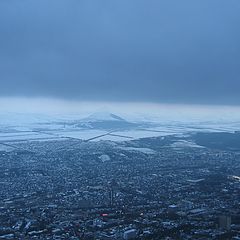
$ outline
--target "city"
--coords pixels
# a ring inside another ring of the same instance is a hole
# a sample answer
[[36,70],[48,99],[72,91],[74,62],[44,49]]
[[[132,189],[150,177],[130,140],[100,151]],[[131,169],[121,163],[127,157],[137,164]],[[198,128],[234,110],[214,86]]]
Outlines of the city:
[[240,26],[240,0],[118,0],[0,0],[0,240],[240,240]]
[[1,167],[0,174],[1,205],[0,210],[0,239],[194,239],[240,239],[240,151],[220,150],[203,147],[180,147],[173,144],[179,136],[149,138],[120,142],[105,141],[87,142],[77,140],[39,141],[21,142],[17,143],[18,147],[23,150],[1,151],[0,156]]

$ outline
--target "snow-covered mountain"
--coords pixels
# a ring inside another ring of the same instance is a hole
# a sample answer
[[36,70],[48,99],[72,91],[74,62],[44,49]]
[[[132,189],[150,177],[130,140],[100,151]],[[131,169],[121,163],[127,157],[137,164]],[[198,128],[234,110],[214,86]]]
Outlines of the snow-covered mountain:
[[121,117],[111,113],[105,112],[96,112],[98,113],[94,113],[89,116],[88,117],[83,119],[83,121],[88,122],[105,121],[126,121],[125,119],[121,118]]
[[94,113],[87,117],[78,121],[76,125],[74,126],[80,127],[97,129],[114,130],[123,129],[127,129],[132,128],[137,126],[137,124],[130,122],[126,120],[119,116],[112,113],[104,112],[96,112],[98,113]]

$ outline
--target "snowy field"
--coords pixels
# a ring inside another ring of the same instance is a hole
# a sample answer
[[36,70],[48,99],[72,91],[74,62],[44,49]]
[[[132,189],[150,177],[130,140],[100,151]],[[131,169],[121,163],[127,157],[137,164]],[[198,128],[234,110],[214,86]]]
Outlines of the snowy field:
[[164,127],[163,126],[159,127],[146,129],[139,129],[116,131],[111,132],[103,130],[87,129],[74,129],[61,130],[63,129],[46,130],[43,132],[20,131],[17,129],[14,133],[14,129],[11,130],[11,132],[0,132],[0,142],[8,142],[29,141],[50,140],[73,139],[78,139],[90,141],[98,141],[102,140],[115,141],[126,141],[143,138],[158,137],[162,136],[175,135],[182,135],[187,134],[193,132],[233,132],[239,130],[233,126],[221,126],[223,127],[215,126],[201,126],[201,128],[188,127],[168,126]]
[[[24,115],[1,115],[0,128],[0,143],[7,143],[23,141],[43,141],[52,140],[75,139],[79,139],[85,141],[98,141],[105,140],[118,142],[121,141],[128,141],[143,138],[158,137],[172,135],[183,136],[193,132],[229,132],[240,131],[240,121],[201,121],[190,121],[186,122],[180,121],[162,121],[148,122],[134,121],[139,125],[127,129],[111,131],[110,130],[96,129],[91,126],[91,121],[122,121],[128,122],[116,115],[110,114],[93,114],[83,120],[86,126],[90,123],[89,128],[79,125],[79,120],[77,117],[72,119],[54,118],[46,117],[35,115],[28,115],[27,117]],[[180,142],[173,146],[174,147],[193,146],[192,143],[186,143]]]

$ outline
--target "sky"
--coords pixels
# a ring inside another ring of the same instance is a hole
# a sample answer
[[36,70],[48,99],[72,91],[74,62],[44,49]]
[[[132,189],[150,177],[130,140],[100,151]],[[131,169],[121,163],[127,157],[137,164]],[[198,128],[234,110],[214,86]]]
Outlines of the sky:
[[239,89],[240,83],[240,0],[203,0],[199,1],[187,0],[124,0],[118,1],[104,0],[0,0],[0,98],[48,98],[72,101],[115,102],[126,103],[131,102],[160,104],[164,103],[181,104],[235,105],[240,105]]

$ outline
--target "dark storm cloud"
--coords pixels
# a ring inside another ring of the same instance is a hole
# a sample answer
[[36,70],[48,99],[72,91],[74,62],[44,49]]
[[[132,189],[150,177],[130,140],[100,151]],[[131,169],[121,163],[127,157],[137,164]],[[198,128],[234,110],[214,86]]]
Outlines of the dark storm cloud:
[[82,100],[125,101],[153,101],[157,102],[198,103],[240,104],[239,90],[240,82],[240,0],[203,0],[199,1],[187,0],[123,0],[119,1],[109,0],[1,0],[0,5],[0,96],[40,96],[70,98]]

